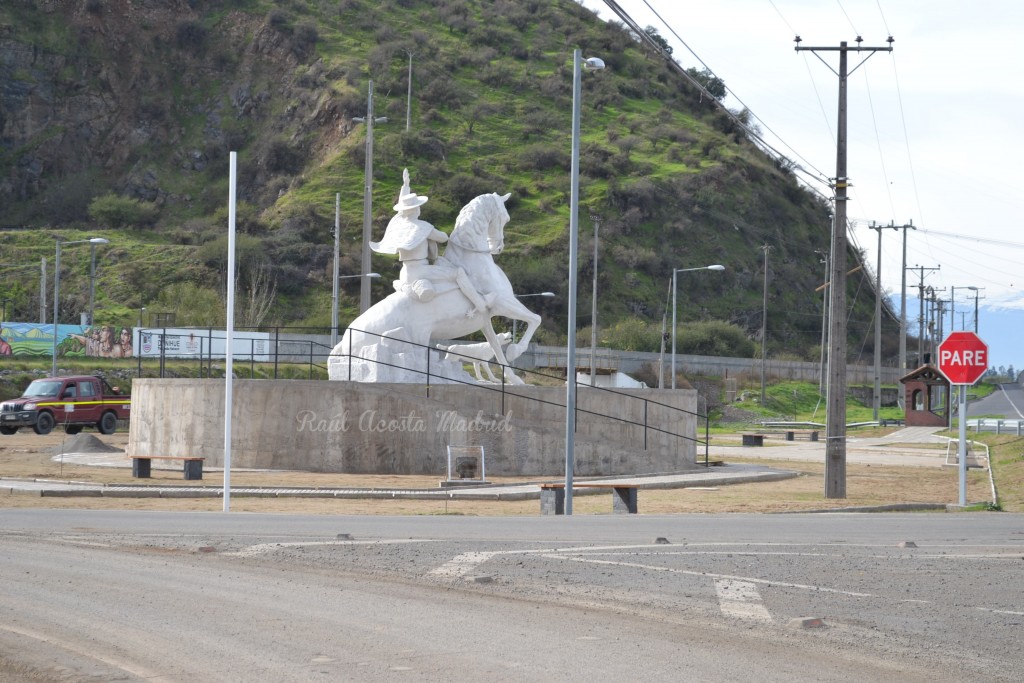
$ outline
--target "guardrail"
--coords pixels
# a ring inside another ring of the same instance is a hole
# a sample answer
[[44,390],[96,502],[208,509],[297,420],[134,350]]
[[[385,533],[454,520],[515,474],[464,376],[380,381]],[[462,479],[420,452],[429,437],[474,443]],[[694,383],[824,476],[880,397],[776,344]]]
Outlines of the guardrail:
[[975,432],[986,431],[991,431],[997,434],[1005,433],[1020,436],[1024,433],[1024,420],[1016,419],[1004,419],[980,418],[967,421],[967,428],[974,428]]

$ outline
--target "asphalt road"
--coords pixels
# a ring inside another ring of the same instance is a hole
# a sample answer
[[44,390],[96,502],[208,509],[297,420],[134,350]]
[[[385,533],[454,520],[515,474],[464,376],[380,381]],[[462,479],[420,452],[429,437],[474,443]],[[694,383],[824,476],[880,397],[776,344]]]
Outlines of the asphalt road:
[[980,400],[968,404],[968,417],[989,416],[997,416],[1007,419],[1024,419],[1024,386],[1016,383],[1001,384],[999,390]]
[[1019,681],[1024,679],[1024,657],[1019,646],[1024,618],[1024,516],[994,513],[958,514],[608,516],[516,518],[291,516],[242,514],[34,510],[0,510],[0,680],[102,681],[508,680],[905,681]]

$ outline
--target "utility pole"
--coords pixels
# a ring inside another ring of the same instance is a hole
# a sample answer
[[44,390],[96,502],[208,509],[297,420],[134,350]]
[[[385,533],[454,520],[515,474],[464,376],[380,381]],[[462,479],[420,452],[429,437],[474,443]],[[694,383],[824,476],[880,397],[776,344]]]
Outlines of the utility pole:
[[[927,319],[925,305],[925,298],[924,271],[936,271],[940,270],[940,266],[934,267],[925,267],[916,265],[908,270],[919,270],[919,282],[918,287],[919,291],[918,342],[918,350],[917,367],[924,365],[924,342],[926,325]],[[904,266],[904,273],[908,269]]]
[[762,324],[761,342],[762,342],[761,356],[760,389],[761,389],[760,400],[761,407],[766,404],[766,363],[767,341],[767,293],[768,271],[768,255],[772,247],[765,243],[761,248],[764,253],[763,297]]
[[[846,498],[846,354],[847,330],[846,319],[847,205],[849,180],[847,174],[847,77],[869,58],[879,51],[892,51],[892,37],[888,37],[889,47],[862,47],[860,35],[856,40],[857,46],[851,49],[845,40],[837,47],[800,47],[801,37],[795,36],[796,51],[810,50],[820,57],[819,52],[839,51],[839,69],[833,71],[839,78],[838,99],[837,154],[835,185],[835,219],[831,243],[832,271],[830,294],[829,375],[828,379],[825,471],[825,498]],[[852,50],[858,52],[867,51],[868,56],[848,72],[848,53]]]
[[900,333],[899,360],[900,374],[905,373],[907,369],[906,364],[907,325],[906,306],[906,281],[907,231],[910,229],[916,229],[910,220],[905,226],[890,226],[897,230],[903,230],[903,242],[901,276],[901,302]]
[[873,221],[870,229],[877,231],[878,237],[876,275],[876,297],[874,347],[875,345],[874,365],[873,419],[878,422],[881,404],[881,379],[882,299],[883,295],[881,283],[881,276],[882,230],[886,227],[896,230],[903,230],[903,255],[901,293],[900,337],[899,364],[900,373],[905,372],[906,355],[906,229],[915,229],[911,222],[903,226],[897,226],[892,222],[887,226],[876,225]]
[[[353,118],[357,122],[366,122],[366,142],[364,180],[363,237],[361,256],[361,273],[366,274],[372,272],[370,245],[372,234],[371,224],[372,218],[373,151],[373,137],[374,123],[387,121],[387,117],[374,118],[373,95],[373,81],[369,79],[368,86],[367,117],[363,118]],[[371,279],[364,276],[361,280],[360,299],[360,313],[365,312],[371,306]]]
[[879,418],[881,403],[881,345],[882,341],[881,328],[882,297],[881,274],[882,227],[872,222],[870,229],[877,231],[878,235],[876,259],[876,301],[874,317],[874,381],[872,405],[873,409],[873,418],[875,422],[879,422]]

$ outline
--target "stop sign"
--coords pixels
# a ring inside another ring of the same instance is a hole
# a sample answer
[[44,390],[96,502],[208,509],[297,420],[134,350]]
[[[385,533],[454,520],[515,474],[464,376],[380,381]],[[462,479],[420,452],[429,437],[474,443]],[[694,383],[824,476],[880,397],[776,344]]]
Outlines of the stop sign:
[[986,371],[988,367],[988,347],[975,333],[967,331],[951,332],[938,347],[938,368],[952,384],[972,385],[978,381]]

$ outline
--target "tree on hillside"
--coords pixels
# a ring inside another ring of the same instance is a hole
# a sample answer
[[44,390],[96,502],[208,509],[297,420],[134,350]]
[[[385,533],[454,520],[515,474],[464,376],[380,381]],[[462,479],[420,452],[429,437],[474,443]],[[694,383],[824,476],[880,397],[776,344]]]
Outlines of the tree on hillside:
[[655,43],[666,55],[671,56],[673,52],[673,48],[669,44],[665,38],[661,35],[655,27],[649,25],[643,30],[649,39]]
[[686,73],[699,83],[714,97],[720,101],[725,97],[727,93],[724,81],[713,74],[710,70],[706,69],[699,70],[694,67],[686,68]]

